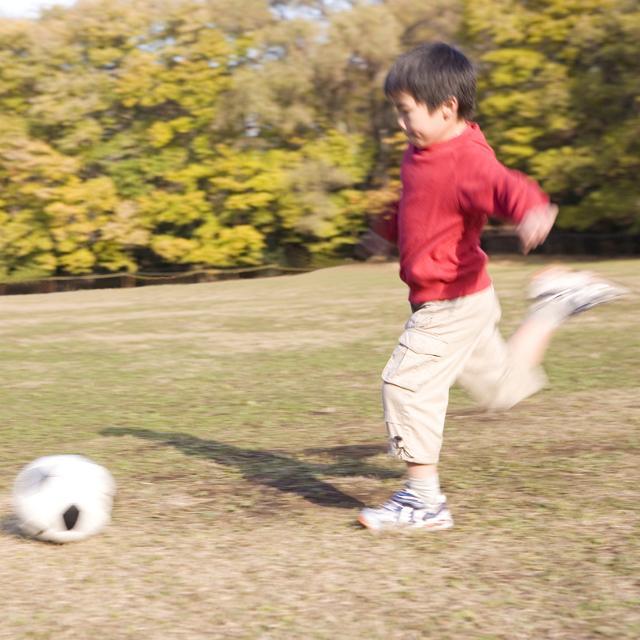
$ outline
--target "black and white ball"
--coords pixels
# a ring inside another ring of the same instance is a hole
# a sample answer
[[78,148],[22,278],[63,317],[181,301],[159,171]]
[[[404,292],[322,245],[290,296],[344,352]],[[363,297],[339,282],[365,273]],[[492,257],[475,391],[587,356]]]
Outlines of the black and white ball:
[[21,528],[25,534],[43,540],[60,543],[82,540],[101,531],[109,523],[116,483],[107,469],[82,456],[74,455],[56,455],[43,457],[32,462],[22,469],[15,481],[13,495],[14,508]]

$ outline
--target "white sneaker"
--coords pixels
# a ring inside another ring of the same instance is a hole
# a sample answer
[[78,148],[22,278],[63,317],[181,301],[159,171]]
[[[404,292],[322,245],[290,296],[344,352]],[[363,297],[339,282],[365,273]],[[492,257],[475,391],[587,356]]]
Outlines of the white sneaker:
[[628,289],[610,282],[596,275],[586,271],[571,271],[558,267],[548,269],[533,278],[529,286],[528,297],[533,300],[531,311],[536,311],[550,304],[561,304],[566,316],[575,315],[595,306],[615,300],[629,293]]
[[441,494],[439,504],[434,508],[429,508],[411,491],[406,488],[394,494],[386,503],[376,508],[366,508],[361,511],[358,518],[359,523],[370,530],[377,531],[389,529],[398,529],[402,528],[434,530],[448,529],[453,527],[453,519],[447,506],[446,497]]

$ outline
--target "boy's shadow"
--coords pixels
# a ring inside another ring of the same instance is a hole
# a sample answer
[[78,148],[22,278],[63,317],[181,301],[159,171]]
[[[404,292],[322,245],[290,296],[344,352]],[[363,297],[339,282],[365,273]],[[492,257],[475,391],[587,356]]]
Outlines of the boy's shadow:
[[[319,478],[319,474],[339,476],[372,475],[379,477],[396,477],[399,473],[383,469],[352,458],[347,464],[342,459],[342,447],[335,447],[337,463],[325,464],[305,462],[277,453],[251,449],[244,449],[227,443],[202,439],[188,434],[173,432],[162,432],[144,429],[110,427],[101,431],[101,435],[114,436],[132,436],[174,447],[187,455],[213,460],[218,464],[235,467],[243,474],[244,478],[250,482],[271,487],[283,492],[296,494],[318,505],[347,508],[360,508],[365,505],[359,500],[341,491],[331,484]],[[364,454],[360,458],[375,455],[381,452],[380,448],[364,444]],[[332,448],[320,450],[310,450],[310,452],[331,454]]]

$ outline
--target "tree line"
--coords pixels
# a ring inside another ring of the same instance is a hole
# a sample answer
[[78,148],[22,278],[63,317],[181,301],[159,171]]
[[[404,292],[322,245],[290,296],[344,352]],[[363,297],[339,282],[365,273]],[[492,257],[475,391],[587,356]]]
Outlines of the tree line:
[[405,142],[380,86],[396,55],[423,41],[443,40],[459,46],[476,64],[479,77],[477,118],[502,161],[535,177],[561,206],[559,226],[571,230],[639,232],[640,212],[637,178],[640,168],[640,11],[636,0],[281,0],[79,0],[74,7],[49,9],[37,20],[0,19],[0,279],[206,266],[235,267],[275,262],[293,266],[350,256],[369,217],[383,210],[399,194],[398,165]]

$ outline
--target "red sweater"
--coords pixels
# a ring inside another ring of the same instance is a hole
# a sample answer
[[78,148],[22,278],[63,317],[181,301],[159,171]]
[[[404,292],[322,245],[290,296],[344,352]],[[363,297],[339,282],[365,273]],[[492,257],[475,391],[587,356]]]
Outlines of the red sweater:
[[479,292],[492,284],[485,265],[489,259],[480,247],[481,232],[488,216],[495,215],[518,224],[531,208],[548,203],[548,198],[535,182],[519,172],[507,169],[498,161],[477,124],[470,123],[458,137],[420,149],[409,145],[404,155],[401,168],[402,194],[396,210],[382,218],[374,230],[387,239],[398,244],[400,259],[400,277],[410,288],[409,300],[414,305],[434,300],[447,300]]

